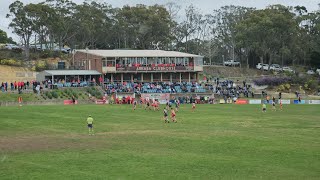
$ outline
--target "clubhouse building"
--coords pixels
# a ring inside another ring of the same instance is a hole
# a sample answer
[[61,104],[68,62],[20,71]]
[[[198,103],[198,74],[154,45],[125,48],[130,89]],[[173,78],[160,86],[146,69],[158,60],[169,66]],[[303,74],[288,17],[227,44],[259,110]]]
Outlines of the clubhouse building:
[[101,73],[103,75],[104,81],[115,82],[183,82],[191,82],[198,81],[199,73],[203,71],[203,56],[173,51],[151,50],[76,50],[73,56],[72,65],[75,70],[94,70]]

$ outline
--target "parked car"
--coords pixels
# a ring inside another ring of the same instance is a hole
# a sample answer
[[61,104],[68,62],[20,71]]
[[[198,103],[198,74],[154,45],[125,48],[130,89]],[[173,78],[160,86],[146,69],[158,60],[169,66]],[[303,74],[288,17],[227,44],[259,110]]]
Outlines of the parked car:
[[62,53],[66,53],[66,54],[71,52],[71,49],[69,48],[61,48],[57,47],[53,49],[55,50],[53,51],[61,51]]
[[270,67],[270,70],[277,71],[277,72],[282,71],[282,67],[281,69],[280,65],[276,64],[272,64]]
[[295,72],[292,68],[288,67],[284,67],[283,66],[282,71],[286,72],[295,73]]
[[232,60],[227,60],[229,61],[224,61],[223,65],[224,63],[224,66],[236,66],[240,65],[240,62]]
[[262,66],[263,70],[268,71],[269,69],[269,65],[267,64],[263,64],[263,68]]
[[307,73],[309,75],[314,75],[316,73],[312,70],[308,70]]
[[316,71],[320,76],[320,69],[319,67]]
[[14,44],[6,44],[4,48],[10,50],[16,49],[20,49],[22,48]]
[[261,69],[263,65],[262,63],[258,63],[256,66],[256,69],[262,70]]

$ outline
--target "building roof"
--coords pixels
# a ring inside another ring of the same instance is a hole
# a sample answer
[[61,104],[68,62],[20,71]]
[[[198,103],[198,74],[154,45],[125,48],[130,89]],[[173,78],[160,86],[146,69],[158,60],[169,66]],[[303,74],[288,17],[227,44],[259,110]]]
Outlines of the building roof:
[[76,52],[81,52],[103,57],[203,57],[203,56],[186,53],[176,51],[172,51],[154,50],[87,50],[89,51],[83,50],[76,50]]
[[50,76],[55,75],[53,76],[66,75],[101,75],[101,73],[95,70],[44,70],[43,72],[46,76]]

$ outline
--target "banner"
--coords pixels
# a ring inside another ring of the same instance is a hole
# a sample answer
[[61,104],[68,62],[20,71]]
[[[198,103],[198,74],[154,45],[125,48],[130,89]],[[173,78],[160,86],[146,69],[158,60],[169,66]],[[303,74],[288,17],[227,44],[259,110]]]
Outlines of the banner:
[[272,104],[273,102],[273,100],[269,100],[269,102],[269,103],[268,102],[266,99],[265,101],[264,99],[263,104],[268,104]]
[[226,103],[228,104],[232,104],[232,99],[227,99]]
[[[73,101],[71,100],[64,100],[64,105],[72,105],[73,103]],[[75,104],[78,104],[78,102],[79,101],[75,100]]]
[[301,102],[298,101],[300,100],[294,100],[293,103],[296,104],[305,104],[305,100],[301,100]]
[[95,103],[99,105],[106,104],[107,101],[105,100],[96,100]]
[[261,99],[250,99],[249,102],[249,104],[261,104],[262,103]]
[[123,71],[133,71],[137,72],[142,71],[173,71],[190,71],[194,70],[194,67],[192,66],[167,66],[163,67],[157,66],[153,66],[155,67],[117,67],[116,70],[120,72]]
[[282,103],[283,104],[291,104],[291,101],[287,99],[283,99],[279,100],[278,99],[278,104],[280,104],[280,100]]
[[160,104],[166,104],[167,101],[170,100],[170,94],[168,93],[161,93],[147,94],[143,93],[145,94],[141,94],[141,98],[145,99],[149,99],[151,100],[156,99],[158,100]]
[[308,100],[308,104],[320,104],[320,100]]
[[248,104],[248,101],[243,99],[238,99],[237,101],[236,99],[236,104]]

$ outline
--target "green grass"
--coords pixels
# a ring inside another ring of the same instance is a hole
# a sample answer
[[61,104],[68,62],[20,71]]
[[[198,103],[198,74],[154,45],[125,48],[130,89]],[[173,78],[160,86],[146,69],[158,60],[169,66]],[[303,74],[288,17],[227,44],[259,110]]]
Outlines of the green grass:
[[[285,106],[283,111],[272,112],[269,108],[267,113],[260,112],[260,106],[250,105],[198,105],[195,113],[190,111],[190,105],[183,105],[177,115],[178,123],[163,124],[161,112],[146,111],[139,108],[134,112],[129,105],[84,105],[82,106],[40,106],[0,107],[0,179],[138,179],[320,179],[320,105],[293,105]],[[85,118],[90,114],[94,117],[96,136],[88,136]]]

